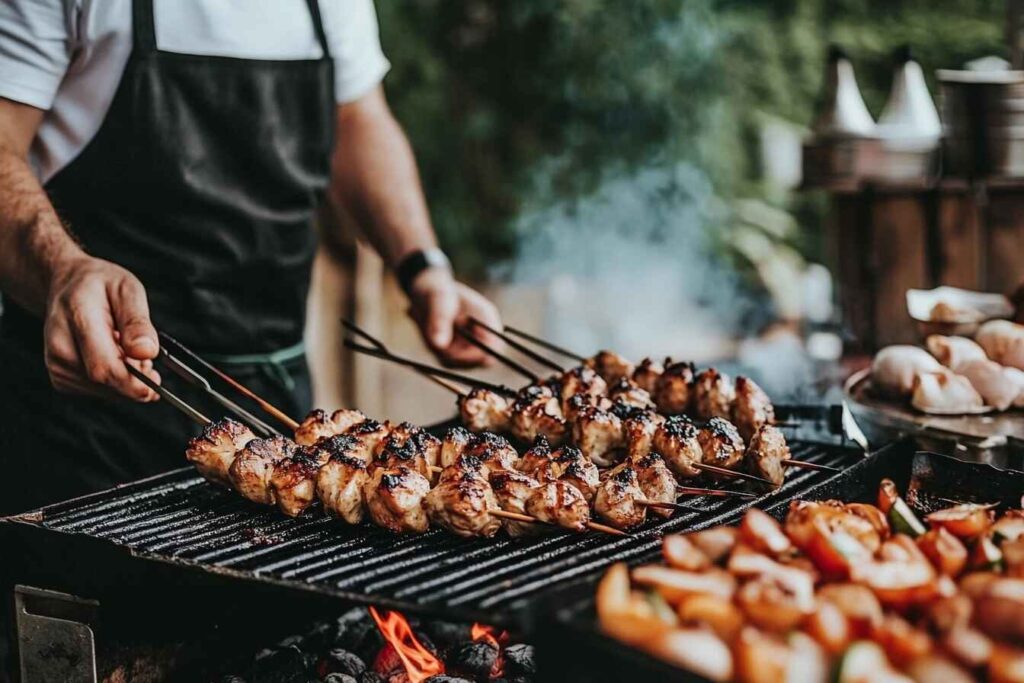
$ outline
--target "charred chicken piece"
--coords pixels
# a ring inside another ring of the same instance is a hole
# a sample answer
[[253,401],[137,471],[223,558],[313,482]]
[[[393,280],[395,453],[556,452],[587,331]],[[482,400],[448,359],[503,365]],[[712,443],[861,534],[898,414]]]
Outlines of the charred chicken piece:
[[563,416],[567,423],[571,424],[576,422],[579,418],[580,413],[585,409],[591,407],[595,407],[605,410],[609,410],[613,405],[612,401],[606,397],[602,396],[595,396],[588,394],[576,394],[568,399],[563,408]]
[[562,416],[558,400],[547,388],[534,385],[526,388],[518,396],[512,407],[511,434],[524,441],[531,442],[538,436],[544,436],[550,443],[559,444],[564,440],[568,432],[568,427]]
[[665,418],[659,414],[649,411],[635,411],[623,420],[623,433],[626,446],[628,459],[635,460],[644,456],[651,452],[655,435],[660,425],[664,424]]
[[430,468],[436,467],[440,465],[443,442],[422,428],[417,428],[411,435],[409,440],[415,447]]
[[577,366],[565,372],[561,378],[559,399],[563,412],[570,398],[579,394],[595,397],[601,397],[607,394],[607,383],[594,369],[584,366]]
[[319,456],[327,452],[311,447],[299,447],[294,456],[281,460],[274,465],[270,480],[271,494],[281,512],[288,516],[296,517],[306,510],[315,500],[317,474],[324,461]]
[[628,462],[615,467],[598,489],[594,502],[594,509],[597,515],[618,529],[629,529],[642,523],[646,517],[646,507],[637,501],[645,499],[639,483],[636,471]]
[[752,437],[747,448],[745,458],[748,469],[750,473],[768,480],[776,487],[781,486],[785,478],[785,469],[782,462],[791,458],[791,454],[784,435],[780,430],[773,426],[765,424],[761,426]]
[[363,490],[368,513],[372,521],[382,527],[396,533],[412,532],[419,533],[425,532],[429,526],[428,516],[423,506],[424,498],[430,490],[430,483],[421,473],[404,466],[392,468],[379,467],[371,475],[364,485]]
[[743,461],[744,453],[744,444],[734,425],[724,419],[716,417],[709,420],[698,434],[698,441],[701,447],[703,463],[732,470],[740,467]]
[[735,397],[732,407],[732,420],[743,439],[749,441],[761,426],[774,424],[775,418],[774,408],[767,394],[752,380],[743,376],[738,376],[735,383]]
[[643,410],[654,410],[656,407],[649,392],[642,388],[627,377],[623,377],[609,388],[609,399]]
[[389,436],[384,442],[381,451],[374,459],[370,466],[371,470],[378,468],[391,469],[399,467],[404,467],[414,470],[429,480],[434,476],[429,464],[423,454],[417,447],[413,439],[408,438],[403,441],[400,437]]
[[692,478],[700,475],[700,471],[693,467],[693,463],[700,463],[703,459],[703,453],[699,437],[700,431],[693,422],[683,415],[667,418],[664,423],[657,427],[652,441],[653,449],[662,456],[669,467],[675,474],[685,478]]
[[387,423],[381,423],[375,420],[369,419],[350,428],[345,434],[356,439],[359,443],[349,455],[360,459],[368,465],[372,462],[375,454],[379,452],[383,443],[390,433],[392,427]]
[[476,436],[465,449],[464,453],[478,458],[487,467],[489,472],[495,472],[503,470],[515,470],[518,465],[520,458],[518,453],[505,438],[488,432]]
[[298,445],[305,446],[310,446],[316,443],[321,438],[345,433],[353,426],[367,420],[367,416],[358,410],[339,409],[330,414],[321,409],[313,409],[295,430],[295,440]]
[[[677,484],[674,476],[667,466],[663,458],[656,453],[650,453],[631,462],[637,476],[639,485],[646,500],[660,502],[675,503],[677,498]],[[672,510],[668,509],[652,507],[651,512],[660,516],[667,517],[671,516]]]
[[459,398],[458,407],[463,424],[471,431],[476,432],[491,431],[504,432],[510,428],[511,412],[511,404],[509,400],[494,392],[480,388],[474,388],[465,396]]
[[623,357],[611,351],[602,350],[587,361],[586,365],[594,369],[608,385],[612,385],[621,379],[630,377],[634,371],[634,365]]
[[236,491],[251,502],[268,505],[275,503],[270,481],[277,463],[296,454],[299,447],[292,440],[279,436],[266,439],[257,438],[249,441],[238,454],[229,469],[229,478]]
[[554,472],[559,480],[569,483],[578,489],[588,503],[593,500],[597,488],[600,484],[600,476],[598,468],[577,448],[566,446],[552,454],[551,460],[554,465]]
[[543,483],[557,479],[557,472],[554,467],[551,450],[546,438],[541,437],[536,439],[532,447],[524,453],[517,466],[519,471]]
[[446,434],[442,442],[440,454],[440,466],[447,467],[453,464],[459,456],[463,453],[473,440],[473,434],[463,427],[452,427]]
[[666,415],[681,415],[689,412],[693,399],[693,392],[695,369],[693,363],[672,363],[666,362],[666,367],[655,383],[653,398],[657,406],[659,413]]
[[[526,510],[526,502],[533,493],[541,484],[535,479],[521,472],[510,470],[504,470],[491,474],[490,479],[490,484],[501,509],[522,514],[529,514]],[[516,521],[507,519],[502,520],[509,535],[513,537],[518,537],[540,533],[544,530],[545,525]]]
[[369,477],[366,463],[361,459],[341,451],[332,454],[328,460],[320,469],[317,475],[317,494],[325,511],[328,515],[340,518],[350,524],[358,524],[363,521],[365,514],[365,502],[364,487]]
[[573,440],[586,457],[601,466],[611,466],[614,462],[613,452],[625,445],[622,420],[612,412],[593,406],[581,410],[572,426]]
[[573,485],[563,481],[543,482],[532,491],[525,504],[526,513],[541,521],[579,532],[584,531],[590,519],[590,509],[582,494]]
[[256,438],[249,428],[233,420],[224,418],[210,423],[204,427],[200,435],[190,440],[186,450],[186,458],[193,463],[201,475],[209,481],[230,488],[229,470],[239,451],[249,442]]
[[653,396],[656,389],[658,379],[664,371],[664,366],[649,358],[645,358],[635,367],[632,377],[634,383],[649,394]]
[[732,404],[735,398],[735,388],[729,376],[719,372],[714,368],[708,368],[697,374],[694,384],[693,410],[698,419],[707,420],[717,417],[728,420],[731,416]]
[[436,487],[425,496],[423,506],[431,522],[461,537],[471,537],[476,536],[491,537],[501,529],[501,520],[491,515],[489,511],[498,509],[498,502],[485,477],[479,472],[467,468],[455,470],[453,474],[440,481]]

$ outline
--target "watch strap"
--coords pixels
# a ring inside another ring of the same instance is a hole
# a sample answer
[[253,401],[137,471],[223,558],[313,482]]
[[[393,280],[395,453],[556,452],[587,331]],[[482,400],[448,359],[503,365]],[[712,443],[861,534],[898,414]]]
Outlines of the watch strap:
[[420,273],[430,268],[440,268],[451,269],[450,261],[441,249],[435,248],[414,251],[402,259],[395,269],[396,276],[403,291],[409,293],[413,282]]

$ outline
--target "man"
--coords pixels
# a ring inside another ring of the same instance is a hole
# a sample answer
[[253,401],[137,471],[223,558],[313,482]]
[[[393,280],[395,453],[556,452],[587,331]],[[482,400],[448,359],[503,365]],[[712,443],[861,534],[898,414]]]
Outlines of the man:
[[433,235],[411,148],[388,108],[379,83],[389,67],[380,47],[372,0],[7,0],[0,5],[0,284],[4,308],[0,322],[0,513],[21,510],[180,465],[183,445],[194,427],[163,401],[124,368],[126,361],[159,381],[154,363],[159,351],[158,328],[194,348],[293,416],[309,408],[309,379],[302,351],[303,312],[316,240],[310,222],[324,190],[366,230],[371,241],[397,273],[410,299],[410,310],[431,349],[448,364],[473,365],[484,360],[479,351],[453,334],[454,324],[472,315],[500,325],[494,306],[454,280]]

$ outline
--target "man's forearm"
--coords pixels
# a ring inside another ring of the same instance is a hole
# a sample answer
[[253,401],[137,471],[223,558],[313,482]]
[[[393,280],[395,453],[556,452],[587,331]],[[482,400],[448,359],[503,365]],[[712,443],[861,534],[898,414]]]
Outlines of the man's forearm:
[[50,278],[57,264],[81,255],[82,251],[65,230],[47,196],[23,156],[9,145],[0,144],[0,289],[18,303],[39,315],[45,308]]
[[437,246],[413,153],[405,134],[390,112],[380,89],[356,102],[339,107],[336,134],[338,138],[333,160],[332,194],[366,232],[367,237],[389,265],[394,266],[407,254],[415,250]]

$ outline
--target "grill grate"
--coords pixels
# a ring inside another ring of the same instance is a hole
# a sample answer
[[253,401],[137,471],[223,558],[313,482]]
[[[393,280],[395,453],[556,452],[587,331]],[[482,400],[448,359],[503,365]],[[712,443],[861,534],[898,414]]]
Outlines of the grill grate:
[[[562,533],[523,539],[461,539],[436,529],[422,535],[398,536],[369,525],[354,527],[326,518],[315,508],[297,520],[285,517],[272,508],[257,506],[205,482],[190,467],[44,509],[37,519],[25,515],[13,521],[56,533],[44,533],[46,543],[57,544],[66,534],[100,539],[142,558],[254,581],[264,581],[287,587],[402,608],[468,614],[511,615],[550,588],[588,579],[615,561],[641,561],[658,554],[663,533],[718,524],[735,518],[750,504],[764,507],[789,499],[835,475],[813,470],[790,471],[783,486],[754,500],[711,497],[683,498],[692,509],[678,512],[669,520],[653,519],[627,538],[590,532],[582,535]],[[862,457],[856,449],[791,441],[794,458],[848,468]]]

